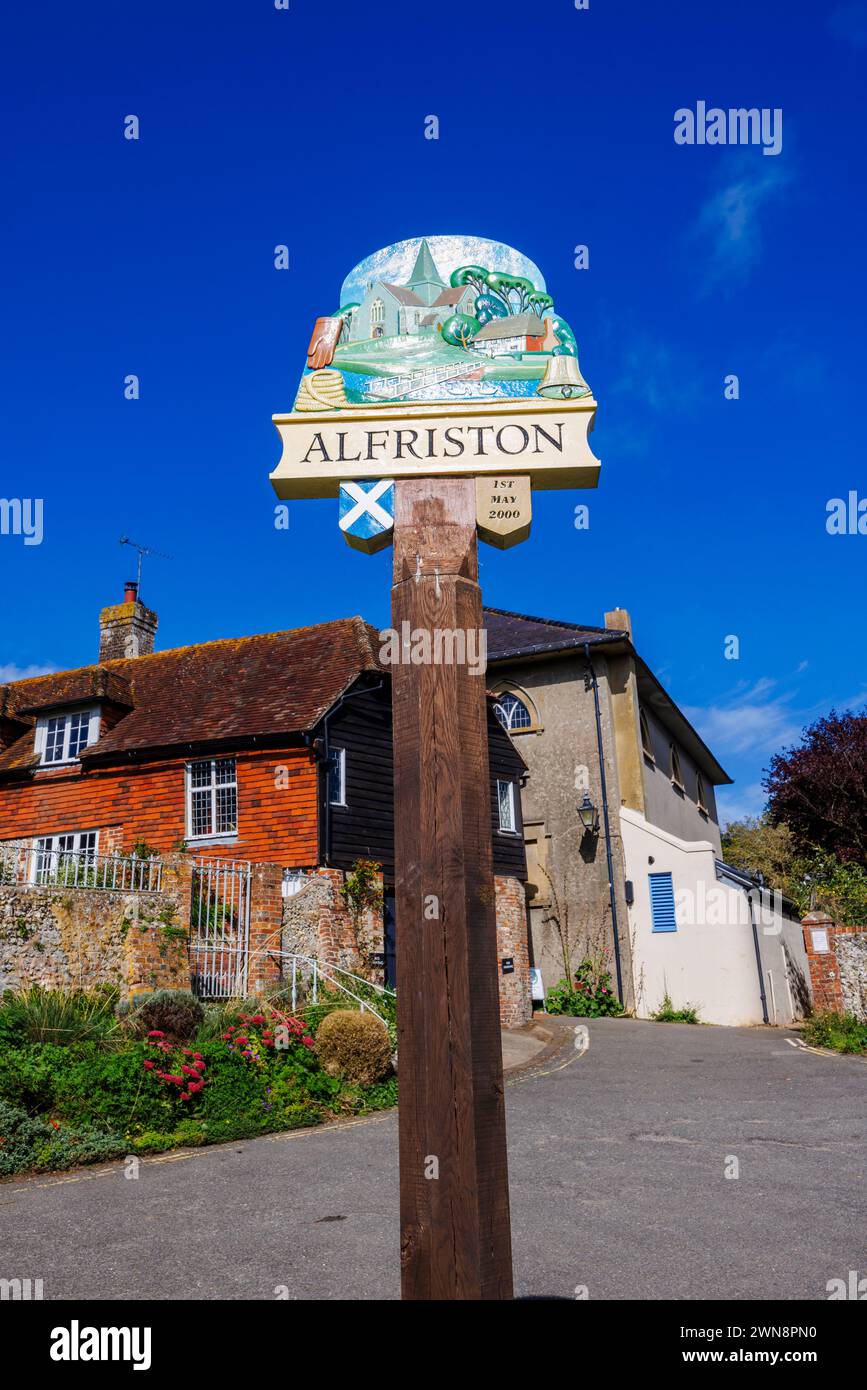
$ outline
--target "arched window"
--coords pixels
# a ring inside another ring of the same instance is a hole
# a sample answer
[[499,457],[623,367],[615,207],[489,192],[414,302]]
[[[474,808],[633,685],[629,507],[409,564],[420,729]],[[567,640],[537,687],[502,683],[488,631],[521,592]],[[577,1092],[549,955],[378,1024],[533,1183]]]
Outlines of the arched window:
[[370,329],[371,337],[381,337],[383,334],[384,312],[384,304],[381,299],[377,299],[371,304],[370,315]]
[[511,692],[504,692],[499,698],[494,707],[494,711],[503,727],[510,732],[515,732],[532,728],[533,720],[530,711],[525,703]]
[[678,751],[674,743],[670,744],[670,770],[671,780],[675,787],[680,790],[684,790],[684,785],[679,755]]
[[640,733],[643,754],[652,761],[655,761],[654,757],[652,741],[650,735],[649,726],[645,712],[641,709],[639,713]]
[[699,772],[696,777],[696,800],[698,809],[703,815],[708,815],[705,792],[704,783],[701,773]]

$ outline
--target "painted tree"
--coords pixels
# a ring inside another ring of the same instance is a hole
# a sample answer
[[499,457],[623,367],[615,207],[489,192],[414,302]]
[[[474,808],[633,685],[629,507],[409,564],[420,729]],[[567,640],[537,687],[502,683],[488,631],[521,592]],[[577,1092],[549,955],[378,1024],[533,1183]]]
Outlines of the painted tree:
[[541,317],[554,306],[552,298],[540,289],[528,277],[514,275],[477,265],[468,265],[457,268],[449,278],[453,289],[471,285],[476,290],[475,313],[482,325],[496,318],[506,317],[529,311],[535,312]]
[[773,756],[763,785],[769,796],[768,810],[772,824],[787,824],[799,846],[805,849],[815,847],[834,855],[837,859],[867,865],[867,710],[857,714],[849,711],[839,714],[834,710],[804,730],[801,744]]
[[459,313],[451,316],[441,325],[441,332],[443,339],[451,345],[467,349],[482,326],[480,319],[464,314]]

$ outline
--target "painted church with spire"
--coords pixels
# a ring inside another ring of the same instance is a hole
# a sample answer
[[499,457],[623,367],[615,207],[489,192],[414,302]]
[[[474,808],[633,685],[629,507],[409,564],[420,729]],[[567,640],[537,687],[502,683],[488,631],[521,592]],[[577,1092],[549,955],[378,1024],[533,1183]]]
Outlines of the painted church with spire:
[[437,332],[438,326],[455,313],[473,314],[475,291],[471,286],[453,288],[441,277],[426,239],[421,239],[410,279],[403,285],[396,285],[379,280],[368,282],[363,300],[353,311],[349,331],[349,341],[356,341]]

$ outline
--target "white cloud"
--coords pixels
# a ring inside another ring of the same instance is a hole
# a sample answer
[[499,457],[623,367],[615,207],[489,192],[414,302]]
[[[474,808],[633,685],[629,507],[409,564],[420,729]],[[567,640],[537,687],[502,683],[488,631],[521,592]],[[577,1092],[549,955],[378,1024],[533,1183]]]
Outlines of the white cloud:
[[25,667],[20,667],[14,663],[0,664],[0,684],[4,684],[55,672],[58,668],[54,665],[32,665]]
[[763,811],[768,797],[759,781],[744,787],[719,787],[716,792],[716,800],[721,828],[725,829],[732,821],[740,821],[748,817],[759,817]]
[[763,703],[740,702],[729,705],[713,705],[703,708],[686,708],[685,713],[709,747],[723,756],[774,752],[797,740],[803,727],[803,721],[792,714],[785,704],[786,697]]
[[724,185],[711,194],[700,209],[698,218],[690,233],[690,241],[701,249],[701,257],[704,264],[704,290],[708,291],[730,281],[743,279],[760,258],[762,247],[761,218],[766,206],[792,180],[791,172],[776,159],[756,159],[752,150],[749,157],[739,159]]

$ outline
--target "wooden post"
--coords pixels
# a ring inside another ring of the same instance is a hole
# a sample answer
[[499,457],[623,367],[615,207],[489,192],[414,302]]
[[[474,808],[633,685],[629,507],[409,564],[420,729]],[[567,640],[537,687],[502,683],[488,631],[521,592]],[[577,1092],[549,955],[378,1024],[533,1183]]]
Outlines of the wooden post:
[[497,961],[485,675],[472,673],[467,663],[411,662],[413,632],[427,631],[435,655],[435,633],[482,633],[483,621],[477,559],[475,483],[472,478],[413,478],[396,482],[392,624],[403,644],[392,674],[394,746],[401,1233],[402,1298],[407,1299],[510,1299],[512,1295],[511,1245]]

